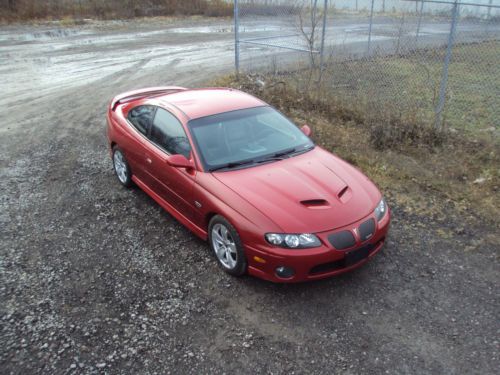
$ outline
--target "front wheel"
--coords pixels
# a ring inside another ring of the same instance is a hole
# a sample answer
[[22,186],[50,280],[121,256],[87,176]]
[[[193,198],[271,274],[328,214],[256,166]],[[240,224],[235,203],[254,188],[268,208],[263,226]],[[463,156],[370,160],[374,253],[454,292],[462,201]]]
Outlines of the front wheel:
[[247,264],[246,259],[240,237],[235,229],[224,217],[217,215],[210,220],[209,227],[209,244],[217,259],[219,264],[223,269],[226,272],[234,276],[241,276],[246,272]]

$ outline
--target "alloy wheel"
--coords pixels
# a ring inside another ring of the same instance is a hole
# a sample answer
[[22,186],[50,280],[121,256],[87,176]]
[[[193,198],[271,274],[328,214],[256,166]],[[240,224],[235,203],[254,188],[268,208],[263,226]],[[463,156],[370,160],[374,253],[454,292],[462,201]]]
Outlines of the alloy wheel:
[[121,183],[125,184],[127,182],[128,176],[128,172],[126,163],[123,155],[120,150],[116,150],[113,155],[113,158],[115,171]]
[[227,227],[222,224],[218,223],[213,226],[211,235],[212,239],[212,244],[216,255],[218,259],[223,266],[228,269],[234,269],[237,263],[237,253],[236,244],[229,231]]

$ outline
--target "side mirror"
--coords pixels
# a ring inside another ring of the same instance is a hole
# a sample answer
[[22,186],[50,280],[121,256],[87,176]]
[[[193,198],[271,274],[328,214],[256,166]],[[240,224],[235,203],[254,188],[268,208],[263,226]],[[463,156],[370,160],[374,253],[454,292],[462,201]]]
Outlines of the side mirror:
[[177,155],[170,155],[167,159],[167,163],[171,166],[178,168],[181,168],[190,169],[194,168],[192,161],[188,160],[184,155],[180,154],[175,154]]
[[301,127],[301,131],[307,136],[310,137],[312,133],[312,132],[311,128],[307,125],[305,125]]

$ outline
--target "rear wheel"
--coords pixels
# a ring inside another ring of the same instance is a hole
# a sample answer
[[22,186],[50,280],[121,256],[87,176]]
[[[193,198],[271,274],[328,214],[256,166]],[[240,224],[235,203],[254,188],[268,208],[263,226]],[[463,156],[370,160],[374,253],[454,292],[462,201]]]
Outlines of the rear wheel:
[[132,184],[131,175],[131,171],[127,161],[122,151],[119,147],[115,146],[113,149],[113,164],[116,175],[121,184],[129,188]]
[[234,276],[241,276],[246,272],[247,264],[246,259],[240,237],[235,229],[224,217],[217,215],[212,218],[209,225],[209,244],[217,259],[219,264],[223,269],[226,272]]

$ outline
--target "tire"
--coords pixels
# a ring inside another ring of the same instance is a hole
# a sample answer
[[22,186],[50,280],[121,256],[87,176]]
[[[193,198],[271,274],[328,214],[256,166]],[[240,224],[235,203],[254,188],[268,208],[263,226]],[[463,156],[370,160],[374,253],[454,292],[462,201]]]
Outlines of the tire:
[[234,276],[240,276],[246,273],[247,266],[247,262],[241,240],[235,228],[223,217],[219,215],[215,215],[210,221],[208,230],[209,244],[211,249],[221,268],[227,273]]
[[131,177],[132,175],[131,170],[122,150],[118,146],[114,146],[112,155],[113,165],[114,170],[117,177],[121,184],[126,187],[132,187],[132,182]]

